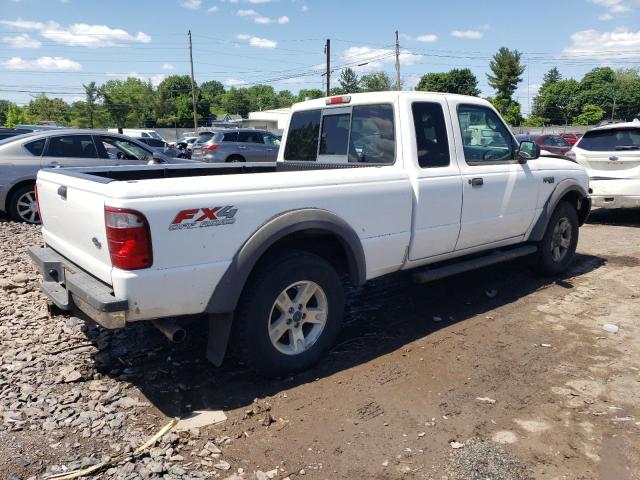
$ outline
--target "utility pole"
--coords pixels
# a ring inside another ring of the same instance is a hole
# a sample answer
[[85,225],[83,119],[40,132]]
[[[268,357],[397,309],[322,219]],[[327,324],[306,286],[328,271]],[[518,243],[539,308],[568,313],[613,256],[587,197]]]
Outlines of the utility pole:
[[615,114],[616,102],[616,98],[614,95],[613,102],[612,113],[611,120],[612,124],[615,120]]
[[331,68],[330,61],[330,39],[327,39],[326,42],[325,46],[326,62],[326,96],[329,97],[330,95],[330,88],[331,90],[330,83]]
[[399,91],[401,90],[400,69],[400,55],[399,34],[397,30],[395,32],[395,43],[396,65],[396,90]]
[[192,39],[191,32],[189,29],[188,33],[189,43],[189,50],[191,73],[192,100],[193,105],[193,109],[194,129],[197,133],[198,125],[197,119],[196,98],[195,89],[194,70],[193,66],[192,43]]

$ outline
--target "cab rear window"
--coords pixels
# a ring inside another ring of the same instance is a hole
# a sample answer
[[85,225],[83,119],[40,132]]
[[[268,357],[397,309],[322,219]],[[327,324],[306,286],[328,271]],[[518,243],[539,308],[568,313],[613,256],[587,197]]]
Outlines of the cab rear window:
[[315,161],[317,153],[320,126],[321,110],[312,110],[295,112],[291,118],[287,138],[287,143],[285,148],[284,159],[292,161]]
[[634,150],[640,149],[640,128],[614,128],[602,130],[593,130],[586,133],[578,144],[578,148],[589,151],[611,151]]

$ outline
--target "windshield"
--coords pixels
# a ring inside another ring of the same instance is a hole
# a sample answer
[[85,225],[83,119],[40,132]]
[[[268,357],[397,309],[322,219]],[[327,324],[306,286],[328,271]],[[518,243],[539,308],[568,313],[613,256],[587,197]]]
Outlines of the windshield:
[[579,142],[578,148],[589,151],[609,151],[632,150],[640,149],[640,128],[610,128],[612,129],[594,130],[587,132]]
[[154,139],[163,141],[163,139],[157,132],[153,131],[148,131],[150,132],[147,132],[151,138],[155,138]]

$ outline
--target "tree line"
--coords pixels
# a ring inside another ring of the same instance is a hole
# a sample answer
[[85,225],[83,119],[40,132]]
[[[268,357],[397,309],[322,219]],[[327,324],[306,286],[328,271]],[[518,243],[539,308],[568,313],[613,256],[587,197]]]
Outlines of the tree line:
[[[640,116],[640,71],[636,69],[614,70],[608,67],[598,67],[585,74],[581,80],[563,78],[558,68],[554,67],[545,74],[543,83],[533,101],[531,114],[525,119],[521,112],[521,105],[514,96],[525,70],[520,52],[503,47],[492,58],[486,75],[488,83],[496,92],[494,96],[487,98],[511,125],[542,126],[552,124],[593,125],[604,119],[627,120]],[[0,100],[0,125],[12,126],[23,123],[39,123],[47,121],[82,128],[129,127],[193,127],[193,109],[190,77],[186,75],[173,75],[166,78],[157,86],[134,77],[123,80],[110,80],[99,86],[94,81],[83,86],[84,98],[70,103],[41,94],[24,106],[19,106],[6,100]],[[249,112],[288,107],[299,101],[323,97],[326,93],[319,89],[301,89],[297,95],[288,90],[275,91],[270,85],[259,85],[226,89],[220,81],[208,81],[196,86],[196,107],[199,125],[203,125],[210,115],[232,114],[246,118]],[[479,96],[478,79],[469,68],[424,74],[417,85],[416,90]],[[394,90],[395,84],[384,70],[359,76],[352,68],[345,68],[338,79],[338,86],[331,89],[331,95]]]

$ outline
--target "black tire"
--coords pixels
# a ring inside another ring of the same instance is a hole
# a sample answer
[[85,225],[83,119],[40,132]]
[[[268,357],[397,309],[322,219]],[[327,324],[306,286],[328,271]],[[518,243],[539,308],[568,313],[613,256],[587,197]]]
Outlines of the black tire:
[[[322,258],[305,252],[290,251],[276,255],[260,265],[247,282],[236,311],[232,339],[235,352],[254,370],[264,376],[273,377],[306,370],[319,361],[333,345],[340,331],[344,310],[344,294],[341,279],[331,264]],[[286,289],[298,283],[302,285],[315,285],[319,288],[300,312],[326,311],[324,325],[319,332],[311,330],[319,326],[304,319],[299,311],[284,313],[274,302],[286,291],[289,298],[294,300],[304,287]],[[278,340],[272,341],[269,333],[279,321],[287,323],[282,325],[286,330]],[[310,341],[308,347],[297,342],[295,346],[290,342],[296,331],[305,333],[304,342]],[[289,353],[283,353],[282,349],[290,349]],[[301,353],[292,353],[299,348]],[[310,310],[305,309],[311,304]],[[327,308],[322,309],[321,304]]]
[[[25,199],[30,198],[35,202],[35,184],[29,184],[18,188],[12,194],[9,200],[7,212],[12,220],[22,222],[34,224],[40,224],[40,217],[38,212],[31,209],[25,210]],[[32,208],[35,208],[35,203],[34,204]]]
[[229,163],[238,163],[245,162],[245,160],[242,156],[238,155],[232,155],[226,159],[226,162]]
[[[550,219],[543,238],[538,244],[538,251],[535,261],[534,268],[539,274],[551,276],[557,275],[566,271],[570,265],[574,258],[579,236],[579,221],[577,212],[574,206],[565,201],[561,201],[557,206]],[[560,239],[566,245],[560,246]],[[565,237],[570,234],[570,238]],[[566,232],[566,235],[561,232]]]

